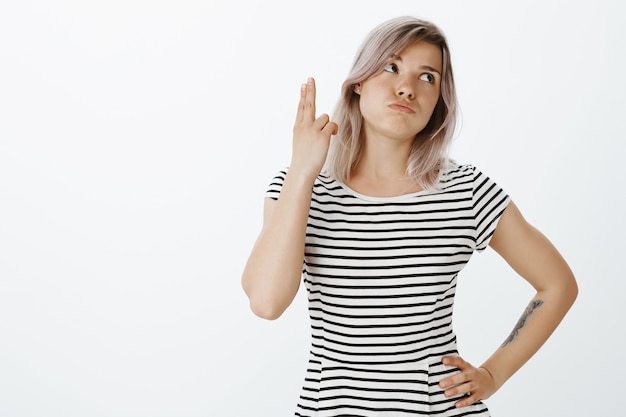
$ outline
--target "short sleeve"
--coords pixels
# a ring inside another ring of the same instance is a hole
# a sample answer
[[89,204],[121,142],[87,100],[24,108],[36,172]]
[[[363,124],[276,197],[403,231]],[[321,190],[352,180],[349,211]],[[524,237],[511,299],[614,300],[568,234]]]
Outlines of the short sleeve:
[[274,200],[278,200],[285,178],[287,174],[287,169],[279,171],[276,175],[271,181],[265,194],[265,197],[270,198]]
[[489,177],[474,167],[473,190],[473,210],[475,225],[475,236],[476,250],[480,252],[484,251],[487,247],[495,230],[499,220],[510,201],[510,197],[505,193],[503,189],[499,186]]

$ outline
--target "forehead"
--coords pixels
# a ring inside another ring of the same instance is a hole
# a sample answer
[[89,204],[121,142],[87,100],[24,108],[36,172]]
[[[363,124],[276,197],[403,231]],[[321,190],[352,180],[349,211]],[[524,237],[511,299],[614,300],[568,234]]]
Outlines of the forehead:
[[443,55],[440,47],[431,43],[424,41],[418,41],[410,44],[403,49],[393,54],[390,58],[399,60],[405,64],[411,66],[421,67],[422,66],[429,66],[436,69],[441,73],[443,64]]

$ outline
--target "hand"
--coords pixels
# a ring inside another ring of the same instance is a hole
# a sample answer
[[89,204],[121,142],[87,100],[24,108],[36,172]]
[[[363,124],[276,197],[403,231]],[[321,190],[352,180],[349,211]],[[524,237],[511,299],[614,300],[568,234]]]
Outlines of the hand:
[[290,172],[299,172],[311,177],[316,177],[321,171],[325,162],[330,143],[331,136],[337,134],[338,126],[336,123],[332,122],[327,114],[323,114],[315,119],[315,101],[316,95],[315,82],[313,78],[309,78],[306,84],[301,85],[300,98],[296,119],[293,131],[293,144],[292,159],[290,167]]
[[444,395],[448,397],[465,394],[470,394],[454,404],[458,408],[468,406],[476,402],[489,398],[497,389],[496,383],[490,372],[484,368],[477,368],[465,361],[460,357],[449,356],[442,359],[443,365],[457,367],[461,372],[452,376],[442,379],[439,383],[440,388],[445,388]]

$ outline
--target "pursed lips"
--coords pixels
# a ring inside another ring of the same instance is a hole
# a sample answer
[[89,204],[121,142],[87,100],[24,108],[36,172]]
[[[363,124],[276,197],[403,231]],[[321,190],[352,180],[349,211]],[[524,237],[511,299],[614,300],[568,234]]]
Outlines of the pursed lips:
[[389,107],[395,110],[405,113],[407,113],[412,114],[416,112],[407,104],[399,102],[397,102],[389,105]]

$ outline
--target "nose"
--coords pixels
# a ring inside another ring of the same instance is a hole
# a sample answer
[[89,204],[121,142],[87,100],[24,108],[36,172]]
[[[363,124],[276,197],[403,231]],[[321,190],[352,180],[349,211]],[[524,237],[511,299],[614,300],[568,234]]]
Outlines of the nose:
[[415,87],[411,81],[405,78],[403,78],[400,82],[398,86],[397,85],[396,94],[400,97],[404,98],[413,99],[415,96]]

